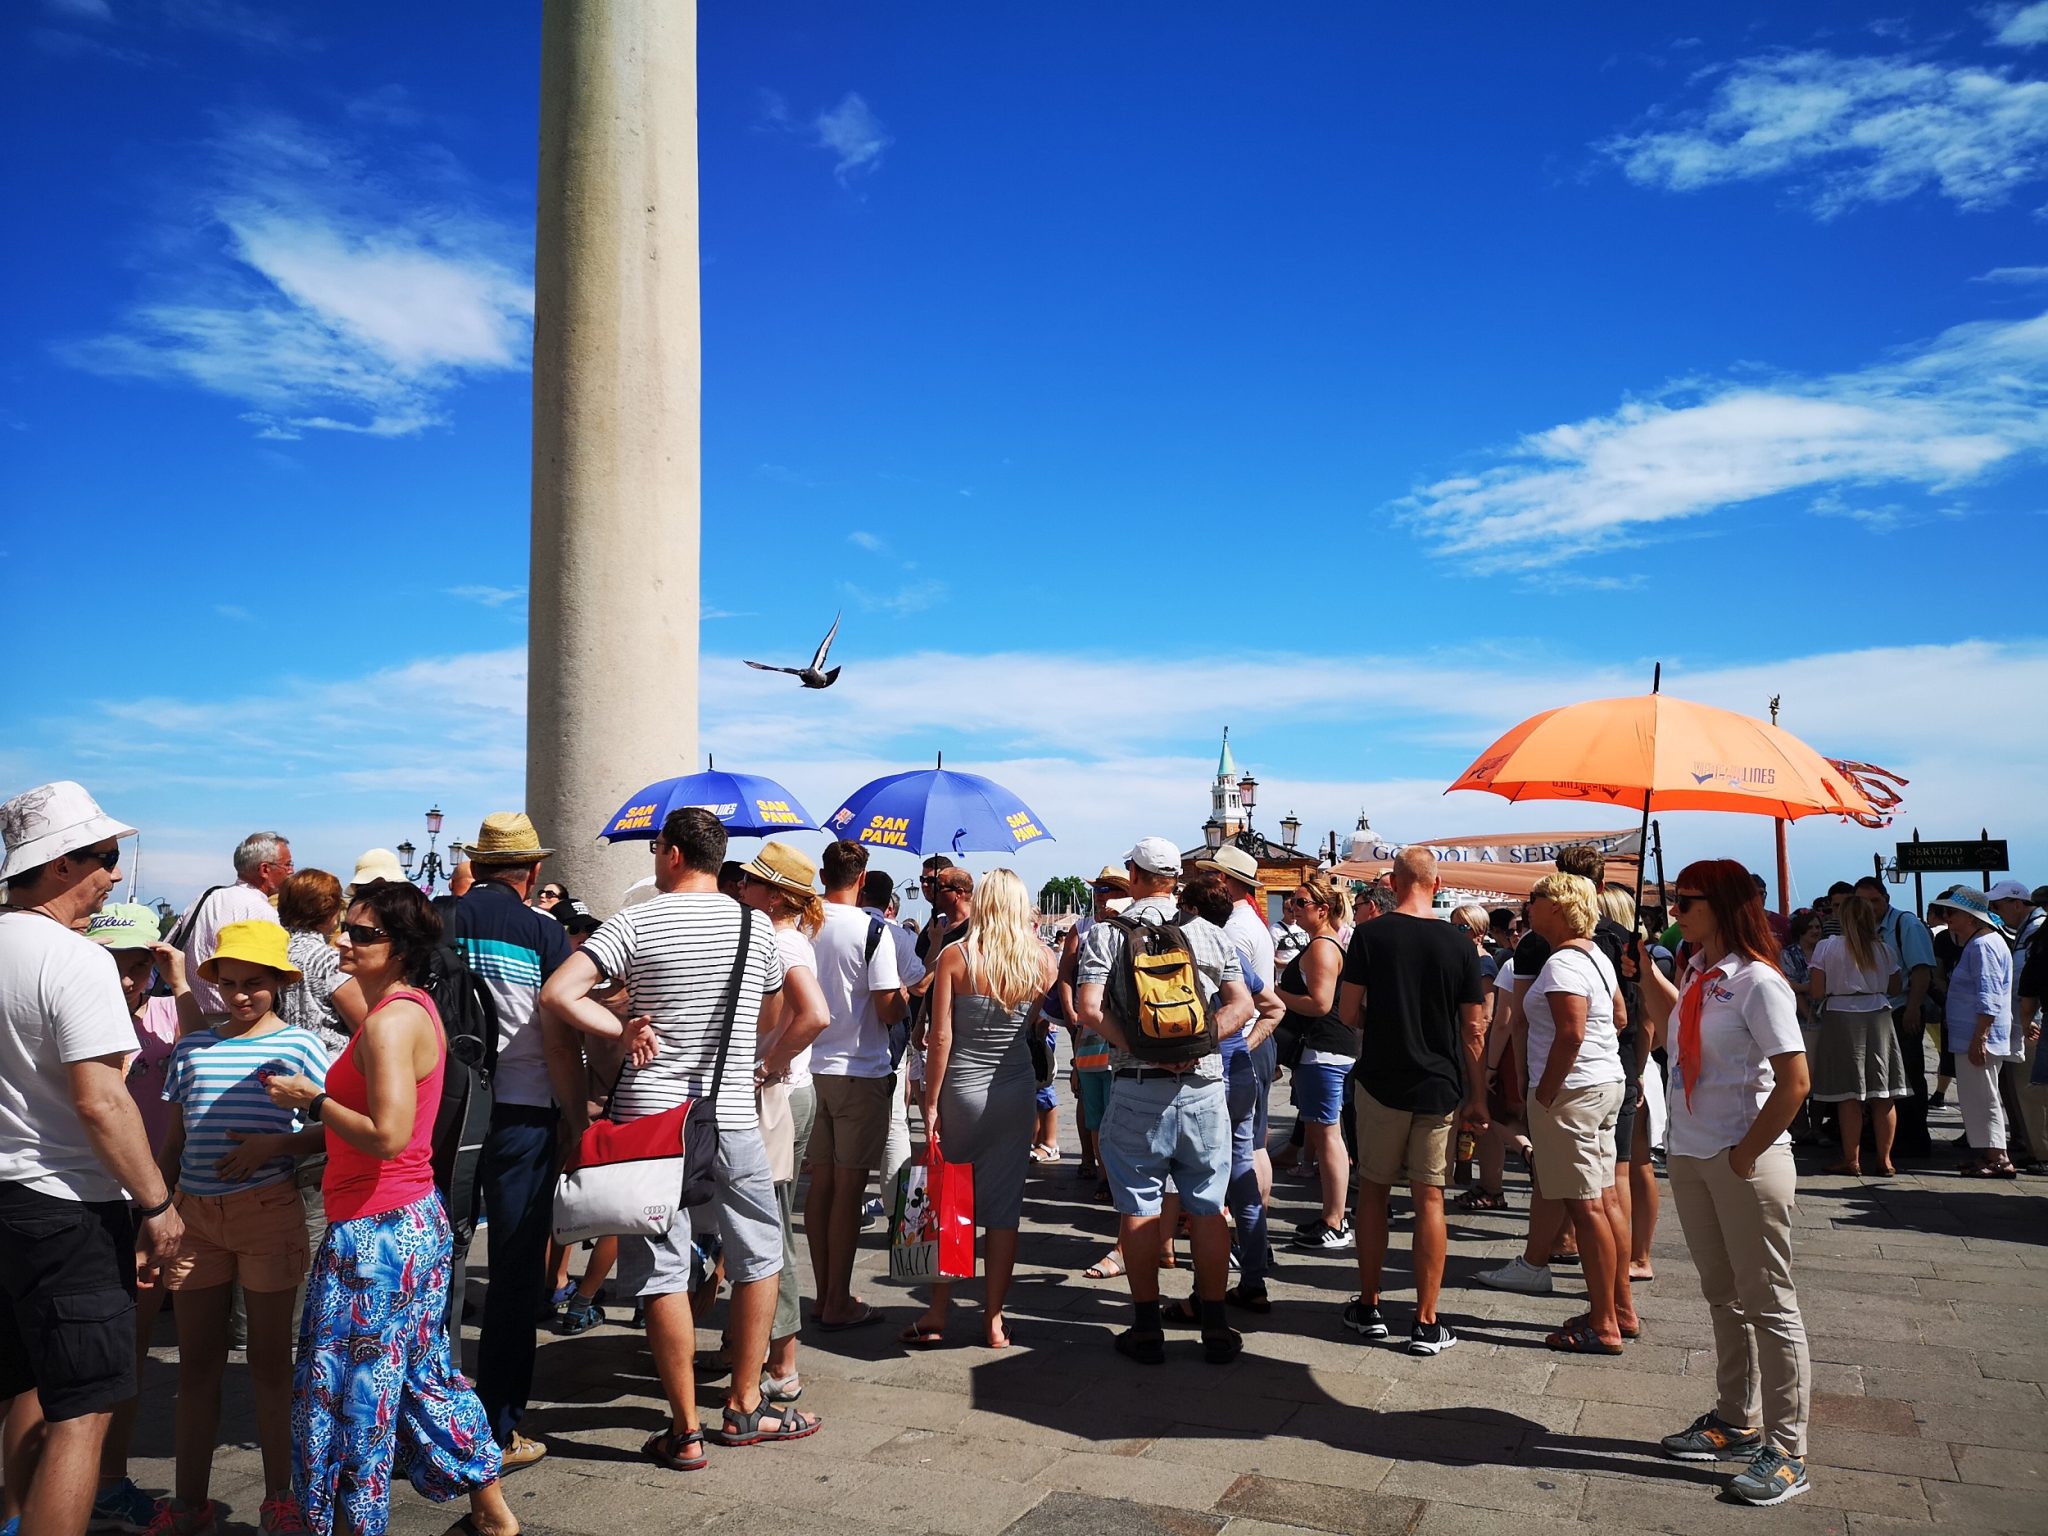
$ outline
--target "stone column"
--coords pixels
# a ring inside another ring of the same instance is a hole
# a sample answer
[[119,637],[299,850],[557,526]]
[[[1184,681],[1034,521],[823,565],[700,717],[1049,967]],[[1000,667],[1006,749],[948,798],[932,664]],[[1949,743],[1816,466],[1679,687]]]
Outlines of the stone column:
[[623,888],[652,869],[645,842],[602,848],[595,839],[613,811],[644,782],[691,771],[696,756],[699,614],[700,340],[694,0],[545,0],[543,19],[533,365],[533,444],[526,806],[557,855],[547,872],[602,914],[614,910]]

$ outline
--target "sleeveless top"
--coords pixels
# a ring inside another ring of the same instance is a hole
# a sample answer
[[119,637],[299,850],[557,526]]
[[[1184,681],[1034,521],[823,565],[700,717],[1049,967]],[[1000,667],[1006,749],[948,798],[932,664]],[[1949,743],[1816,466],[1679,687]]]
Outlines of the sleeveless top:
[[[1325,1015],[1317,1016],[1289,1011],[1286,1023],[1298,1034],[1304,1049],[1352,1059],[1357,1057],[1360,1047],[1360,1036],[1340,1022],[1333,992],[1332,1007]],[[1299,996],[1306,996],[1309,990],[1302,972],[1301,960],[1308,952],[1304,951],[1288,963],[1279,984],[1281,990]],[[1327,941],[1337,944],[1334,936],[1322,935],[1310,944]]]
[[[321,1183],[329,1224],[384,1214],[415,1203],[434,1191],[430,1148],[447,1060],[440,1016],[431,996],[415,987],[393,989],[370,1013],[402,998],[420,1004],[434,1024],[439,1049],[435,1068],[416,1084],[415,1121],[407,1144],[392,1160],[379,1159],[352,1146],[337,1135],[327,1136],[328,1163]],[[357,1060],[364,1032],[359,1029],[347,1048],[329,1067],[325,1088],[330,1101],[365,1115],[370,1109],[366,1078]]]
[[964,947],[963,989],[955,992],[952,1001],[952,1040],[946,1068],[946,1088],[957,1093],[980,1093],[998,1079],[1036,1078],[1030,1045],[1023,1028],[1035,1000],[1029,997],[1014,1008],[1006,1008],[990,995],[974,990],[978,964],[972,939]]

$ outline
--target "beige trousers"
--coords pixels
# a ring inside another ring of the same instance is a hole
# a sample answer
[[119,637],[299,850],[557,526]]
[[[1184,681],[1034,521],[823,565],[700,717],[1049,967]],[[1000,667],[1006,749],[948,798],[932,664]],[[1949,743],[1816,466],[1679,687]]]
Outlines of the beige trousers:
[[1792,1456],[1804,1458],[1811,1389],[1808,1343],[1791,1275],[1791,1215],[1795,1204],[1796,1172],[1789,1144],[1766,1150],[1749,1180],[1733,1172],[1726,1150],[1709,1159],[1669,1156],[1667,1171],[1684,1234],[1710,1308],[1717,1355],[1717,1414],[1726,1424],[1748,1428],[1762,1424],[1767,1440]]

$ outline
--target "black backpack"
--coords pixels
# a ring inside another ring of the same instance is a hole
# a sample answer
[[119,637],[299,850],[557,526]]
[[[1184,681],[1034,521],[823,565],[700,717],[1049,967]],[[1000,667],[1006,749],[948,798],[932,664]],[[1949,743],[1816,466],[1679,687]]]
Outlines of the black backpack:
[[497,1004],[487,985],[468,965],[455,940],[438,944],[424,988],[433,998],[442,1021],[447,1047],[447,1058],[432,1140],[432,1166],[435,1185],[441,1193],[458,1249],[472,1237],[483,1200],[479,1169],[494,1102],[493,1081],[497,1062],[499,1023]]

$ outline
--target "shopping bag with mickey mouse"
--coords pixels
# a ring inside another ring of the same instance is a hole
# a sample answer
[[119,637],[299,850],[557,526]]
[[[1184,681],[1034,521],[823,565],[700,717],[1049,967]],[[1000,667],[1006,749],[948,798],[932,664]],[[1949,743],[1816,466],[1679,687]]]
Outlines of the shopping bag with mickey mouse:
[[946,1163],[935,1136],[927,1141],[926,1149],[898,1172],[893,1204],[889,1252],[891,1279],[907,1281],[972,1278],[975,1272],[973,1212],[973,1171],[971,1165]]

